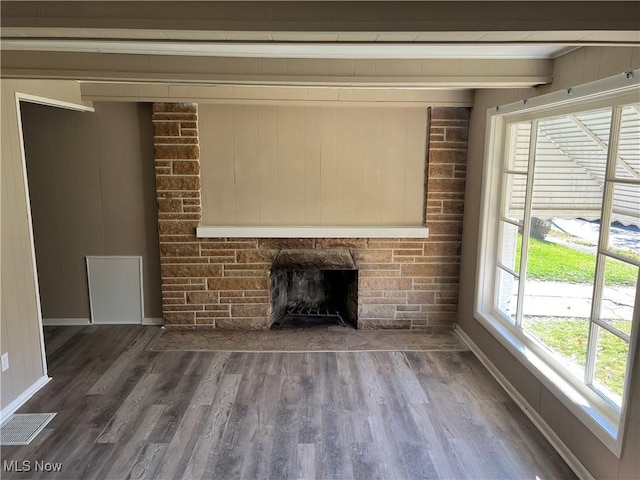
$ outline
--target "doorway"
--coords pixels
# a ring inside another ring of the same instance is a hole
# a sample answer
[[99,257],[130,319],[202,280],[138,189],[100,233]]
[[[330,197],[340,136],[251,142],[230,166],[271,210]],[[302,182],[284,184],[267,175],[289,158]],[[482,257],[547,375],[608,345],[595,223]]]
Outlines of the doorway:
[[[161,324],[159,255],[155,196],[152,135],[150,121],[150,106],[143,104],[96,104],[94,112],[82,112],[29,102],[20,101],[20,109],[35,254],[43,325],[88,325],[92,323],[118,323]],[[127,289],[129,310],[123,310],[122,303],[114,301],[112,294],[125,284],[136,287]],[[93,275],[101,287],[90,288],[88,269],[91,258],[100,258]],[[92,306],[107,306],[99,315]]]

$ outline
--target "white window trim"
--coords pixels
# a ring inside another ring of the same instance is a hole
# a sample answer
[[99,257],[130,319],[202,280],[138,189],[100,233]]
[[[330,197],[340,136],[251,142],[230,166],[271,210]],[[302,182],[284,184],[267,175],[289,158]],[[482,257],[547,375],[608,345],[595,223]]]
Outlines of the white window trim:
[[[496,251],[500,200],[502,193],[502,180],[506,125],[509,122],[538,118],[548,111],[553,111],[553,115],[592,108],[628,96],[632,102],[638,100],[640,83],[640,69],[554,93],[490,109],[487,114],[481,214],[478,249],[477,288],[474,312],[475,318],[551,392],[610,450],[619,458],[621,454],[629,409],[629,399],[633,386],[630,378],[640,337],[640,308],[635,309],[629,345],[629,367],[626,380],[627,387],[622,400],[622,409],[619,413],[604,398],[587,386],[568,380],[568,375],[553,367],[554,361],[551,356],[513,325],[494,308]],[[636,296],[636,305],[640,305],[640,289]]]

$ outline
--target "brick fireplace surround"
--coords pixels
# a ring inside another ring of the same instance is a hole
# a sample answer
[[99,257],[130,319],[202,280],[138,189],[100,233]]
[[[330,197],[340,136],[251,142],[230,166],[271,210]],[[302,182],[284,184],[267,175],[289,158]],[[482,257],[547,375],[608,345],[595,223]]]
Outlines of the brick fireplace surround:
[[172,328],[207,328],[266,329],[270,327],[269,269],[280,248],[308,249],[350,248],[359,270],[358,301],[358,329],[410,329],[431,330],[453,327],[457,311],[460,256],[469,110],[465,108],[429,108],[427,167],[427,226],[430,231],[428,239],[331,239],[327,238],[303,239],[196,238],[195,230],[201,221],[201,196],[197,104],[157,103],[153,105],[154,142],[162,286],[163,315],[166,326]]

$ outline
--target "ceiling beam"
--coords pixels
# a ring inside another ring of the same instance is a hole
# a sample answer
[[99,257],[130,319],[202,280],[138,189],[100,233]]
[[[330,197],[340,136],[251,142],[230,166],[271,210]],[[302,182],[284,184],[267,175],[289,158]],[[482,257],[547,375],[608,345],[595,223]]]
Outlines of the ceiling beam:
[[164,84],[150,83],[81,82],[81,92],[83,100],[92,101],[143,102],[189,102],[204,103],[266,105],[306,105],[379,106],[424,107],[443,106],[472,107],[474,94],[472,90],[446,90],[399,88],[374,88],[324,87],[233,85],[199,85],[168,83]]
[[0,43],[2,50],[99,53],[147,55],[161,55],[214,57],[299,58],[334,59],[484,59],[529,59],[552,58],[566,53],[567,49],[561,45],[547,44],[478,44],[473,43],[461,44],[429,44],[413,42],[401,43],[377,43],[304,42],[300,43],[288,42],[173,41],[83,39],[2,39]]
[[53,52],[2,51],[1,73],[3,78],[50,78],[101,81],[164,82],[216,84],[302,85],[307,86],[320,85],[372,87],[415,87],[449,89],[454,88],[498,88],[527,87],[551,82],[553,61],[549,59],[526,60],[496,59],[489,60],[469,59],[452,59],[430,60],[408,59],[306,59],[204,57]]

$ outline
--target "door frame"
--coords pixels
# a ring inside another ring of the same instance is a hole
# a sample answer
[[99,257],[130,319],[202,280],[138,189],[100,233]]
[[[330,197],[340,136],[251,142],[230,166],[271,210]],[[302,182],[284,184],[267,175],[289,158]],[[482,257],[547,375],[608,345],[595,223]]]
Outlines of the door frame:
[[30,252],[32,263],[32,267],[35,295],[36,293],[36,309],[38,318],[42,366],[44,376],[48,376],[48,371],[45,348],[39,283],[36,260],[30,195],[28,182],[24,139],[22,122],[21,101],[52,107],[84,112],[95,112],[94,108],[89,106],[62,101],[30,94],[15,92],[15,97],[20,151],[22,166],[22,174],[26,199],[27,215],[28,219],[29,243]]

